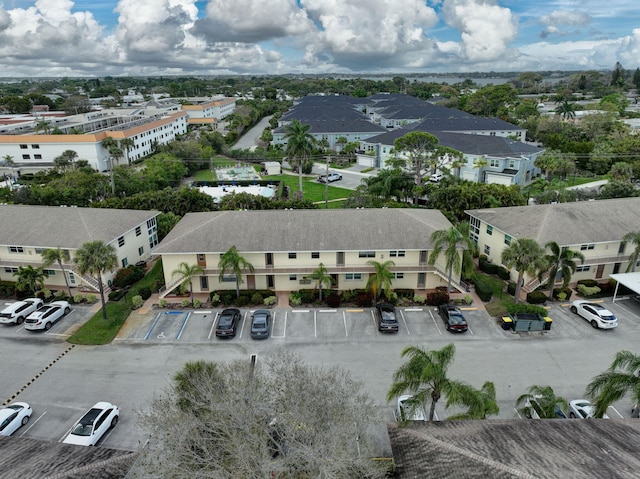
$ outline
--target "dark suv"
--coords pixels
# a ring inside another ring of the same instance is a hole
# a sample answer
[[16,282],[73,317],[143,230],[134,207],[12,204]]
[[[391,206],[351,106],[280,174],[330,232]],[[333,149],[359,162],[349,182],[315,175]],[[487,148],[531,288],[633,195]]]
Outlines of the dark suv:
[[235,337],[236,333],[237,326],[241,318],[241,314],[239,310],[234,308],[228,308],[224,309],[220,315],[216,329],[216,337]]
[[459,308],[451,304],[443,304],[439,306],[439,313],[448,331],[455,332],[465,332],[468,328],[467,322]]
[[381,332],[398,332],[399,328],[398,321],[396,317],[395,309],[392,304],[384,303],[376,305],[376,309],[378,326],[378,330]]

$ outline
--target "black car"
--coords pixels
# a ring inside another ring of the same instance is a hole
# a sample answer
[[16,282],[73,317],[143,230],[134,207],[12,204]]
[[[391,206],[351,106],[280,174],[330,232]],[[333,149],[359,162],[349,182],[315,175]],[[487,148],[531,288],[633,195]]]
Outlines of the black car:
[[391,304],[385,303],[380,304],[376,305],[377,318],[378,322],[378,330],[381,332],[398,332],[399,326],[395,311],[395,307]]
[[468,324],[459,308],[454,305],[448,304],[439,305],[439,314],[443,320],[447,330],[453,332],[465,332],[468,328]]
[[267,310],[255,310],[252,316],[251,333],[250,332],[252,339],[265,339],[269,337],[270,333],[271,323],[272,321],[270,312]]
[[220,315],[216,329],[216,337],[235,337],[236,333],[237,326],[241,318],[241,314],[239,310],[235,308],[228,308],[224,309]]

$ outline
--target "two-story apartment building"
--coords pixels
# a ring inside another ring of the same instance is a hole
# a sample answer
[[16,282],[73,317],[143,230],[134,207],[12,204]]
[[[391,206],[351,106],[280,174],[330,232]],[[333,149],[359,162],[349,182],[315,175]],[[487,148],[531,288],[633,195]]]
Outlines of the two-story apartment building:
[[210,124],[214,125],[222,120],[235,111],[236,103],[236,98],[230,97],[224,97],[220,98],[188,98],[189,104],[182,104],[181,109],[186,112],[188,116],[188,123],[191,125]]
[[[118,257],[118,268],[148,260],[152,251],[158,243],[157,228],[157,211],[66,207],[56,207],[21,205],[0,205],[0,224],[5,225],[0,232],[0,281],[16,281],[14,274],[20,266],[43,267],[42,256],[43,250],[60,248],[67,255],[67,260],[62,264],[71,287],[96,287],[92,278],[80,276],[73,263],[74,252],[86,242],[100,240],[113,245]],[[45,268],[45,287],[51,289],[65,288],[65,280],[61,268],[55,263]],[[108,286],[116,270],[104,274],[105,281]]]
[[[413,209],[346,209],[342,210],[302,210],[224,211],[186,214],[153,253],[162,257],[167,293],[179,286],[172,274],[183,261],[190,265],[201,265],[205,274],[193,281],[194,293],[205,293],[221,289],[235,290],[235,276],[227,273],[220,282],[219,262],[222,255],[234,245],[243,258],[254,266],[254,272],[244,271],[242,289],[270,289],[280,293],[315,287],[309,278],[322,262],[334,280],[334,288],[345,290],[364,288],[371,274],[376,270],[367,261],[385,262],[392,259],[394,265],[390,268],[394,276],[392,287],[424,291],[448,284],[444,258],[441,254],[433,267],[427,264],[433,246],[429,238],[434,231],[447,229],[452,225],[440,211]],[[453,281],[459,284],[459,277]]]
[[[572,282],[583,279],[607,280],[611,274],[621,273],[626,270],[634,246],[621,241],[626,234],[640,229],[640,198],[630,198],[540,205],[471,210],[465,212],[470,216],[470,233],[481,254],[486,254],[491,261],[500,265],[502,252],[514,239],[532,238],[542,246],[552,241],[556,242],[560,247],[578,251],[586,257],[582,265],[578,260],[578,267],[572,278]],[[531,289],[538,285],[534,278],[525,278],[525,289]],[[511,277],[515,280],[518,274],[512,270]]]

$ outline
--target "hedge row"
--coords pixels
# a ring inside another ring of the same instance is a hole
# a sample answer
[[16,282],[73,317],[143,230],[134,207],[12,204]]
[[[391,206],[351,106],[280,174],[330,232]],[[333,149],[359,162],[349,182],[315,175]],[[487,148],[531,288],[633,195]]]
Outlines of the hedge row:
[[479,269],[484,272],[488,274],[495,275],[504,280],[510,280],[510,272],[505,267],[489,262],[488,258],[485,254],[479,256]]

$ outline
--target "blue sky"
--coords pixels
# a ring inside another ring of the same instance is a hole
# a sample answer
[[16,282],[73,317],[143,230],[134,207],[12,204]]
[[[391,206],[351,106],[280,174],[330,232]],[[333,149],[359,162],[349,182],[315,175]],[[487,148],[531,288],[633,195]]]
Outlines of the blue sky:
[[0,74],[4,76],[85,76],[185,74],[384,73],[569,70],[610,69],[619,61],[627,70],[640,67],[640,9],[636,0],[581,0],[311,0],[101,0],[5,0],[0,5]]

